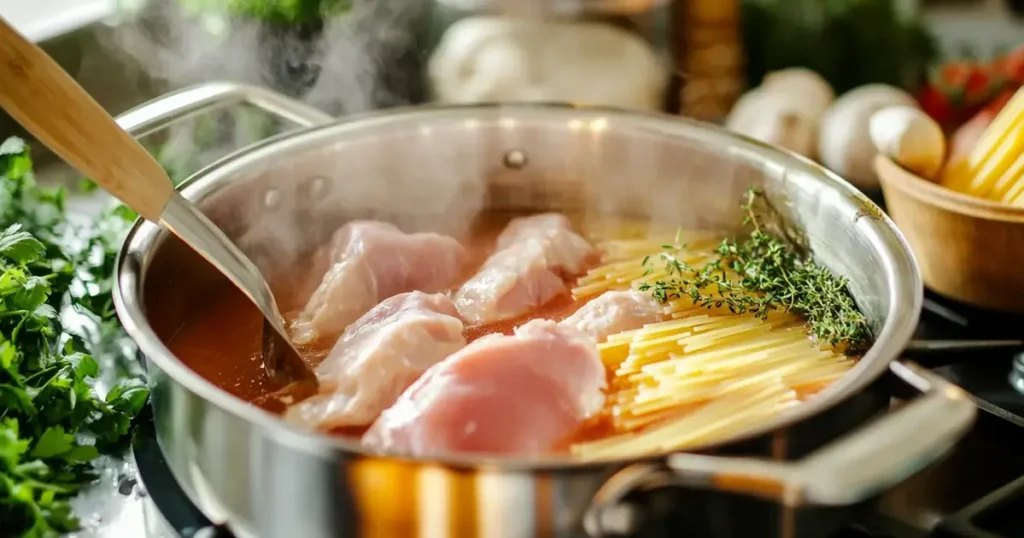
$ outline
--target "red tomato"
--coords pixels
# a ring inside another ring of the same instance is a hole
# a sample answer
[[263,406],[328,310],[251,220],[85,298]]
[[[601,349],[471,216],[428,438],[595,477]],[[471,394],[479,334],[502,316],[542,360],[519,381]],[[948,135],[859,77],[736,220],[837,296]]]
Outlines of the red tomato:
[[918,95],[918,101],[921,106],[921,109],[942,126],[948,126],[954,123],[956,119],[956,111],[947,95],[943,92],[939,90],[936,86],[929,84],[924,87]]
[[975,105],[981,105],[989,99],[995,90],[994,84],[1000,83],[994,80],[992,75],[987,67],[977,66],[971,70],[963,87],[964,91],[963,96],[963,104],[968,107]]
[[1024,45],[1022,45],[1012,51],[1003,58],[1004,61],[1001,73],[1005,78],[1019,85],[1024,85]]
[[951,62],[940,66],[932,75],[931,80],[938,88],[954,90],[965,87],[975,68],[974,64],[967,62]]

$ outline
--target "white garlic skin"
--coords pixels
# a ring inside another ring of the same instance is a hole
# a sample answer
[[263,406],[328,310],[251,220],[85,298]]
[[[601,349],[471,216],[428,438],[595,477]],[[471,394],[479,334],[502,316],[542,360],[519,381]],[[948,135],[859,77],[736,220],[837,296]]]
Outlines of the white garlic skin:
[[766,75],[760,87],[769,91],[790,94],[798,98],[801,104],[809,114],[818,120],[835,98],[834,90],[825,79],[813,70],[801,67],[794,67],[771,72]]
[[880,188],[872,161],[878,153],[871,139],[869,123],[872,115],[883,108],[896,105],[917,107],[916,100],[906,91],[885,84],[869,84],[854,89],[840,96],[825,112],[819,128],[818,157],[821,163],[863,190],[875,190]]
[[726,127],[733,131],[767,143],[781,147],[810,158],[814,157],[817,141],[817,119],[791,94],[775,92],[759,87],[744,94],[737,102],[726,119]]
[[563,102],[660,111],[669,74],[662,61],[646,42],[627,31],[603,23],[522,19],[480,16],[460,19],[447,29],[429,59],[427,72],[434,98],[441,102],[463,103],[484,102]]
[[764,142],[784,148],[809,158],[816,158],[817,152],[819,124],[822,115],[833,99],[834,93],[831,87],[820,75],[809,69],[797,67],[772,72],[766,75],[761,85],[748,91],[740,97],[727,117],[725,125],[729,129]]
[[871,139],[878,152],[888,157],[905,169],[928,180],[934,180],[943,166],[947,148],[946,138],[940,126],[928,115],[915,107],[903,106],[890,106],[878,111],[871,116],[869,127]]

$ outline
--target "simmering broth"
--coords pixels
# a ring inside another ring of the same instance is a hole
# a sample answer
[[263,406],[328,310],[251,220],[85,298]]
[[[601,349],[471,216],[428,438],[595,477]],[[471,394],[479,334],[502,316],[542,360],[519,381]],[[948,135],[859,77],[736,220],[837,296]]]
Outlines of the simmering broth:
[[[814,394],[847,371],[855,362],[830,346],[815,344],[808,336],[807,327],[796,314],[777,312],[765,318],[730,313],[727,307],[702,307],[683,297],[663,304],[664,313],[659,322],[612,333],[597,345],[608,383],[604,410],[588,419],[552,447],[587,460],[682,448],[711,440],[773,417]],[[242,294],[226,284],[207,298],[169,341],[170,350],[193,370],[230,394],[278,414],[288,407],[272,394],[280,388],[272,385],[262,370],[260,335],[263,319]],[[582,230],[583,235],[601,249],[601,259],[591,264],[585,274],[563,275],[568,290],[523,316],[482,324],[465,323],[463,335],[467,343],[492,334],[512,335],[518,327],[535,318],[560,322],[594,299],[615,290],[636,290],[642,283],[664,278],[645,261],[667,248],[661,236],[620,221]],[[474,275],[495,250],[495,240],[517,214],[491,213],[478,220],[467,236],[459,239],[469,252],[465,270],[448,294]],[[322,251],[314,256],[307,272],[273,284],[289,321],[294,320],[331,262]],[[693,264],[708,257],[718,238],[697,233],[690,249],[676,245],[673,255],[688,256]],[[337,340],[336,335],[303,346],[304,357],[314,366],[324,359]],[[369,426],[331,427],[331,434],[360,437]]]
[[[169,340],[168,347],[186,365],[221,389],[245,401],[259,405],[272,412],[281,413],[285,408],[280,402],[268,396],[282,387],[274,386],[263,370],[261,344],[262,316],[242,293],[225,281],[220,288],[208,294],[208,299],[201,304],[197,304],[188,320]],[[527,315],[483,325],[467,325],[462,333],[470,342],[488,334],[512,334],[514,328],[532,319],[549,319],[558,321],[570,315],[586,303],[586,299],[578,299],[569,294],[563,294]],[[467,248],[469,256],[465,272],[453,289],[472,276],[494,249],[495,239],[508,223],[520,213],[491,213],[476,223],[468,237],[459,239]],[[307,274],[293,274],[289,280],[274,282],[273,286],[289,323],[294,320],[312,292],[312,288],[327,269],[328,259],[318,252]],[[301,348],[304,358],[313,366],[319,363],[334,344],[333,339],[321,339]],[[359,436],[366,428],[347,428],[334,433]],[[567,286],[572,287],[575,276],[565,278]]]

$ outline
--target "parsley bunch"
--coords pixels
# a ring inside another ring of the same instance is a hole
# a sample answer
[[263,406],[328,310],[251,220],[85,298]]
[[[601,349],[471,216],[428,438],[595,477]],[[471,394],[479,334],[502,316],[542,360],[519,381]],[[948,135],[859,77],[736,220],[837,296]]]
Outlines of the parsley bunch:
[[[759,191],[749,188],[743,208],[746,215],[745,223],[753,228],[748,238],[738,240],[725,240],[714,250],[714,257],[699,269],[680,261],[672,252],[682,249],[682,245],[664,245],[665,251],[658,257],[663,261],[667,278],[640,285],[640,291],[650,291],[653,297],[661,303],[688,296],[697,304],[708,307],[728,307],[732,313],[750,313],[764,320],[771,311],[795,312],[805,318],[812,334],[819,340],[842,348],[851,355],[862,351],[869,341],[870,333],[866,318],[859,310],[847,287],[847,279],[833,275],[827,268],[816,263],[808,252],[803,235],[783,225],[780,217]],[[643,261],[648,273],[653,271],[650,257]]]
[[[28,150],[21,140],[12,137],[0,144],[0,360],[0,535],[47,538],[78,528],[68,500],[93,476],[90,462],[100,454],[120,447],[131,432],[134,418],[148,400],[148,391],[138,378],[119,382],[102,398],[96,391],[93,383],[101,369],[93,354],[103,347],[104,335],[123,336],[114,317],[111,294],[114,254],[127,223],[113,212],[86,226],[72,224],[65,212],[65,192],[61,189],[43,189],[34,182]],[[72,330],[69,315],[86,321]]]

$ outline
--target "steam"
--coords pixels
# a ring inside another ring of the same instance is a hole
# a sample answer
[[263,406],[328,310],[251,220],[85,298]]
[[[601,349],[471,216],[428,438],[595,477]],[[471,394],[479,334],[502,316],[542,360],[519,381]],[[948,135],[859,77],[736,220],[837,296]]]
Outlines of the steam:
[[[129,57],[140,70],[139,89],[149,96],[203,82],[230,81],[269,87],[338,117],[424,100],[422,66],[426,53],[420,42],[426,0],[355,0],[350,11],[318,21],[284,24],[189,9],[187,0],[121,0],[125,22],[99,35],[107,54]],[[278,162],[276,178],[259,178],[253,185],[259,192],[245,200],[207,203],[206,210],[222,211],[212,206],[228,206],[219,224],[228,231],[235,229],[234,239],[269,274],[307,252],[311,242],[326,241],[330,228],[352,218],[365,217],[387,219],[410,228],[455,229],[455,218],[471,221],[468,211],[444,211],[465,191],[459,181],[434,181],[401,185],[377,179],[395,172],[387,169],[390,155],[378,160],[386,166],[362,171],[357,161],[343,168],[332,160],[294,154],[295,165]],[[155,136],[159,143],[149,145],[174,178],[180,180],[224,155],[290,126],[276,125],[244,109],[223,111],[184,121]],[[297,221],[295,216],[310,213],[312,205],[323,223],[312,234],[308,223]],[[450,160],[426,172],[441,178],[455,178],[454,163]],[[308,196],[309,185],[326,183],[345,185],[313,197]],[[431,204],[445,218],[416,215]],[[304,158],[317,162],[314,167],[301,164]],[[150,87],[154,81],[159,88],[155,93]]]
[[[674,227],[709,228],[736,221],[738,195],[749,182],[732,156],[709,150],[698,142],[669,142],[663,133],[631,128],[624,132],[603,117],[565,124],[541,122],[498,110],[471,116],[432,117],[424,122],[409,118],[386,130],[364,124],[360,136],[303,148],[279,147],[268,149],[265,160],[244,173],[252,176],[200,204],[269,276],[309,264],[308,255],[346,221],[363,217],[391,221],[406,231],[434,231],[463,237],[484,205],[585,208],[598,220],[609,215],[643,217]],[[148,75],[175,89],[202,81],[227,80],[270,86],[334,115],[352,114],[421,100],[423,74],[422,25],[426,24],[424,0],[357,0],[349,13],[324,22],[322,27],[269,28],[265,23],[222,16],[197,16],[182,11],[178,0],[151,0],[133,23],[115,28],[112,46],[131,55]],[[189,156],[202,149],[191,132],[166,135],[163,148]],[[522,170],[503,164],[511,150],[521,151],[529,162]],[[189,165],[189,175],[216,156],[203,153],[200,163]],[[239,118],[224,122],[219,115],[214,125],[240,128]],[[316,39],[290,39],[289,32],[320,34]],[[229,139],[232,150],[253,140]]]
[[334,115],[350,114],[407,102],[420,98],[418,63],[419,48],[417,24],[423,11],[422,0],[356,0],[350,12],[331,17],[327,21],[285,25],[235,17],[227,13],[193,12],[180,0],[151,0],[133,9],[129,6],[131,21],[114,29],[110,45],[132,57],[148,75],[174,89],[200,82],[223,80],[270,86]]
[[[248,177],[210,199],[201,200],[200,206],[272,280],[283,273],[309,270],[309,253],[328,243],[331,234],[347,221],[362,218],[390,221],[406,231],[435,231],[462,237],[483,205],[486,163],[479,162],[479,139],[475,131],[452,135],[439,147],[436,137],[445,135],[409,126],[397,133],[365,135],[354,140],[329,141],[293,151],[279,148],[243,175]],[[116,27],[110,45],[131,55],[147,74],[172,89],[206,81],[225,80],[267,86],[339,117],[422,100],[422,61],[426,54],[420,47],[421,0],[357,0],[350,12],[319,24],[282,26],[224,16],[193,16],[181,9],[179,0],[150,1],[132,23]],[[151,146],[166,167],[181,165],[182,172],[171,175],[184,178],[221,156],[269,134],[251,125],[253,115],[242,109],[198,117],[161,133],[159,145]]]

